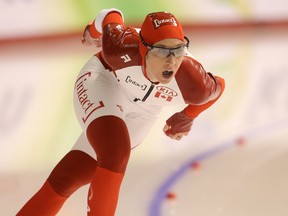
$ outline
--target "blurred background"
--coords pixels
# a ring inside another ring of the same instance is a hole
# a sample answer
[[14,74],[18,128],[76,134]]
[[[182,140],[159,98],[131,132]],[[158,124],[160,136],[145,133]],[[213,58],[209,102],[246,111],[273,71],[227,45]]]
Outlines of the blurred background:
[[[105,8],[118,8],[124,13],[126,25],[140,27],[147,13],[166,10],[172,13],[180,20],[191,43],[189,50],[195,58],[201,62],[206,70],[224,78],[226,82],[226,89],[221,99],[211,108],[199,116],[194,123],[192,132],[180,142],[171,141],[163,135],[162,130],[165,120],[183,107],[165,108],[160,117],[142,145],[133,151],[121,192],[117,216],[167,216],[171,215],[188,216],[194,215],[209,216],[214,215],[233,216],[283,216],[288,214],[288,173],[288,62],[287,58],[288,42],[288,0],[208,0],[148,1],[89,0],[81,1],[73,0],[51,1],[27,0],[0,0],[0,211],[0,215],[7,216],[15,215],[25,202],[38,190],[58,161],[70,150],[81,131],[74,114],[72,95],[74,81],[81,68],[91,56],[99,50],[94,47],[86,47],[81,44],[82,32],[87,23],[95,18],[99,11]],[[71,197],[58,215],[62,216],[85,215],[87,186]]]

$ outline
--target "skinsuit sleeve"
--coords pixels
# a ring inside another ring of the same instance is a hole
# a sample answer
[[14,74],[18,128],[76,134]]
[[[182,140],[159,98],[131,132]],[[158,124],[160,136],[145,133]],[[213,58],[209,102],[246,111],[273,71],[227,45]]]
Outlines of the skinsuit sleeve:
[[211,73],[205,71],[203,67],[199,62],[192,58],[187,56],[184,59],[177,73],[176,79],[180,88],[182,94],[185,101],[188,105],[183,111],[189,117],[194,119],[203,111],[207,109],[219,99],[223,92],[225,87],[225,82],[223,78],[215,76]]
[[[97,39],[101,38],[101,42],[102,49],[97,55],[105,67],[110,69],[114,71],[121,68],[139,64],[141,64],[141,57],[139,53],[139,37],[137,32],[134,28],[130,27],[126,27],[124,23],[124,17],[121,11],[114,9],[107,9],[101,11],[94,21],[87,25],[84,31],[84,35],[88,32],[92,38]],[[127,62],[125,57],[129,55],[129,61]],[[95,40],[94,43],[97,47],[97,43]]]
[[185,56],[181,65],[175,77],[183,97],[183,98],[188,106],[183,110],[174,114],[166,121],[167,127],[164,131],[166,135],[171,136],[177,136],[177,134],[185,133],[187,134],[191,129],[194,119],[202,112],[207,109],[211,106],[219,99],[223,92],[225,87],[225,82],[223,78],[215,76],[211,73],[207,73],[199,62],[189,56]]

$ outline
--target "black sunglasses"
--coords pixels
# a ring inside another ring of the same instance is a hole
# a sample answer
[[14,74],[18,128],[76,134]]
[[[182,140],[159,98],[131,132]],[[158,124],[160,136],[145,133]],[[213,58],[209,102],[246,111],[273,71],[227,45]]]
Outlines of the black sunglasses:
[[172,53],[174,56],[175,57],[180,57],[185,55],[187,50],[189,46],[190,41],[189,40],[185,35],[184,38],[186,41],[187,42],[183,45],[173,48],[168,48],[160,46],[157,46],[151,45],[144,41],[143,37],[142,36],[140,31],[139,35],[143,45],[147,47],[150,52],[159,57],[164,58],[165,58],[171,55]]

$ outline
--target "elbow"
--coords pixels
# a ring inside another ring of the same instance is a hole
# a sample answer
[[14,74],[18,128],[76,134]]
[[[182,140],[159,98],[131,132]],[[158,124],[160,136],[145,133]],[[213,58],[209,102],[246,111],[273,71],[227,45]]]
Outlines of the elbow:
[[215,96],[215,100],[216,99],[220,98],[223,93],[225,89],[225,80],[223,78],[219,77],[215,77],[217,85],[217,92]]
[[202,105],[210,101],[215,101],[219,99],[224,91],[225,87],[225,80],[219,77],[214,77],[216,86],[215,84],[212,88],[212,86],[207,86],[203,85],[202,88],[197,89],[197,91],[194,91],[193,97],[188,101],[186,101],[190,104],[198,105]]

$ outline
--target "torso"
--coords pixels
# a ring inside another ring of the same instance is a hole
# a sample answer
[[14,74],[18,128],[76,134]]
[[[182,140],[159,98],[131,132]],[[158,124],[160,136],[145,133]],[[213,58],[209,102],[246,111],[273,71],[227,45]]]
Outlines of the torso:
[[[174,78],[167,84],[152,84],[144,75],[142,68],[142,62],[139,50],[139,36],[137,30],[129,27],[125,28],[120,25],[114,24],[106,26],[103,30],[103,42],[102,51],[97,54],[98,57],[104,66],[106,68],[113,72],[128,96],[130,100],[139,103],[148,103],[155,106],[166,106],[178,104],[200,104],[205,102],[210,99],[209,96],[214,94],[213,90],[215,90],[213,85],[217,86],[214,80],[206,73],[201,64],[197,61],[188,53],[184,57],[181,65]],[[113,37],[111,35],[113,31]]]

